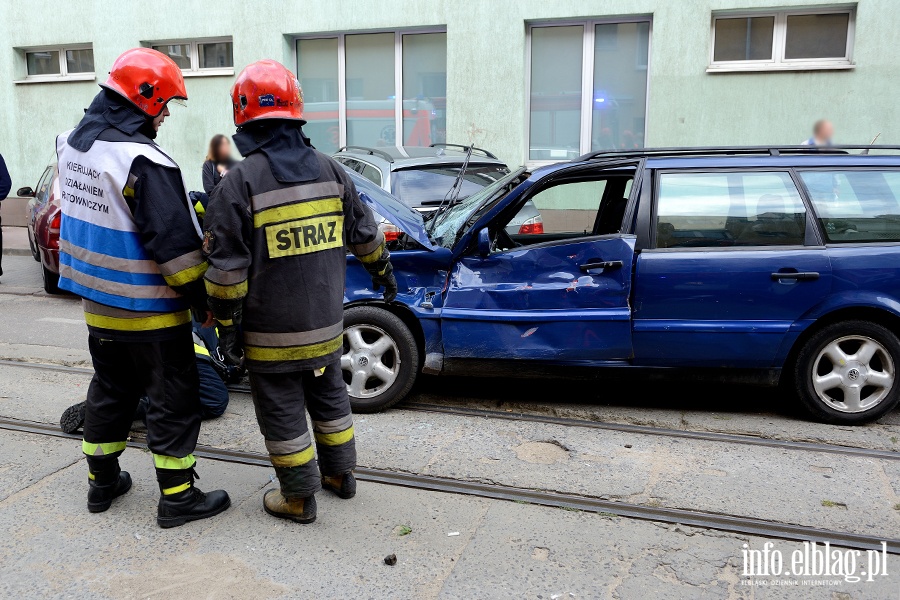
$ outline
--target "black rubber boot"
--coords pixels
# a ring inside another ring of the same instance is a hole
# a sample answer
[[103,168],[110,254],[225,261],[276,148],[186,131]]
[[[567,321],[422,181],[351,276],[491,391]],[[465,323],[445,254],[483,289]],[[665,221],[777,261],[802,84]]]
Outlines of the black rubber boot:
[[117,457],[111,458],[106,457],[102,458],[88,456],[87,460],[89,468],[89,483],[87,507],[90,513],[100,513],[109,509],[113,500],[129,491],[132,483],[129,473],[121,470],[119,466]]
[[60,427],[63,432],[69,434],[73,434],[83,428],[85,420],[85,403],[83,402],[68,407],[62,414],[60,421]]
[[207,494],[193,486],[193,481],[196,476],[194,468],[180,470],[156,469],[161,495],[158,505],[157,524],[163,528],[168,528],[180,526],[190,521],[200,520],[214,516],[230,507],[230,498],[225,490],[216,490]]
[[341,475],[331,476],[322,475],[322,487],[334,493],[342,499],[350,499],[354,497],[356,493],[356,481],[352,471]]

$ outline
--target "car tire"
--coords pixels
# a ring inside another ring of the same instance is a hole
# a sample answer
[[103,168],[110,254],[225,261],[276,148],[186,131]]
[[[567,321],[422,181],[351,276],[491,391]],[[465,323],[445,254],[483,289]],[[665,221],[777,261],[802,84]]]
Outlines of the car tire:
[[344,354],[340,359],[353,413],[371,413],[383,411],[401,401],[409,392],[415,382],[419,366],[419,349],[412,332],[402,320],[387,310],[374,306],[355,306],[344,311]]
[[63,293],[58,286],[59,280],[59,274],[50,271],[46,266],[42,264],[42,278],[44,291],[49,294],[61,294]]
[[29,227],[27,236],[28,238],[29,248],[32,256],[35,261],[40,262],[41,258],[39,251],[33,239],[30,228]]
[[874,322],[853,320],[826,326],[811,336],[798,354],[793,373],[794,388],[804,408],[817,420],[832,424],[859,425],[874,421],[895,408],[900,400],[900,381],[896,372],[900,364],[900,340],[888,329]]

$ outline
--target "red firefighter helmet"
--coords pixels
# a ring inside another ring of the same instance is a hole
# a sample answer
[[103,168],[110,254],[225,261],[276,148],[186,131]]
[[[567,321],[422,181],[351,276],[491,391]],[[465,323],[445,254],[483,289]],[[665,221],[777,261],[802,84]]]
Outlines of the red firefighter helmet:
[[244,68],[236,79],[231,91],[235,126],[241,126],[253,121],[264,119],[281,119],[298,120],[303,122],[303,96],[298,79],[291,71],[277,61],[265,59],[255,62]]
[[141,47],[128,50],[121,54],[114,63],[106,82],[100,85],[121,95],[150,117],[156,117],[161,113],[168,102],[173,99],[187,100],[187,94],[181,70],[170,57],[156,50]]

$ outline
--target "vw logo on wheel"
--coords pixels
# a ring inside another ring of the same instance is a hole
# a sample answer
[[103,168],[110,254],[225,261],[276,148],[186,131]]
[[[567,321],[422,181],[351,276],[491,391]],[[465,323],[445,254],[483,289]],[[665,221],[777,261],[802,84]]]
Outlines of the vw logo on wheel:
[[360,356],[362,357],[359,357],[357,362],[360,367],[364,367],[368,365],[368,358],[364,356]]
[[849,370],[847,374],[849,379],[853,381],[857,380],[859,378],[860,374],[859,370],[855,368]]

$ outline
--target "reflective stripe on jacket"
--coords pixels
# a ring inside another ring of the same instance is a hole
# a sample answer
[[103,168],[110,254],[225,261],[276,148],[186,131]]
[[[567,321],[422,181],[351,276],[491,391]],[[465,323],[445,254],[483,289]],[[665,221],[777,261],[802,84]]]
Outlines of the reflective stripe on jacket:
[[332,158],[317,152],[321,168],[318,179],[300,183],[281,183],[276,180],[265,155],[256,151],[236,165],[214,190],[206,211],[204,248],[211,266],[205,275],[208,295],[225,300],[244,300],[242,324],[247,369],[259,372],[280,372],[321,368],[337,358],[342,352],[343,304],[347,249],[367,255],[381,253],[384,240],[370,212],[359,199],[352,181]]
[[[180,288],[202,278],[207,266],[201,253],[199,228],[177,165],[145,136],[138,134],[130,136],[111,128],[99,136],[86,153],[67,145],[68,131],[57,138],[57,146],[62,218],[60,236],[60,287],[84,298],[85,316],[89,329],[123,333],[144,338],[156,331],[186,324],[190,321],[189,305]],[[147,179],[155,180],[151,185],[144,185]]]

